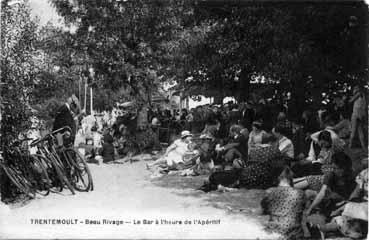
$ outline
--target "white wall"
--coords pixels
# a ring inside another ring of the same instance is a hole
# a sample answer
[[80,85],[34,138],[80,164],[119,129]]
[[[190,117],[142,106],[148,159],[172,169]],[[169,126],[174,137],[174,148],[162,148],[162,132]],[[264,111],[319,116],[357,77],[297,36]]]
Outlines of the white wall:
[[207,98],[203,96],[201,96],[201,100],[199,101],[195,101],[191,98],[189,98],[189,106],[190,110],[191,108],[195,108],[195,107],[207,104],[211,104],[213,102],[213,98]]

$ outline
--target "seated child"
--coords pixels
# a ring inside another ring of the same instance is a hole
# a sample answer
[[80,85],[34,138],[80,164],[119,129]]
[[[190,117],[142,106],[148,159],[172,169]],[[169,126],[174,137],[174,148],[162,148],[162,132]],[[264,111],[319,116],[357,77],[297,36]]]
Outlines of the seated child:
[[103,162],[106,163],[114,160],[115,151],[113,143],[113,137],[109,134],[105,134],[103,138],[103,143],[100,156],[101,155],[103,159]]

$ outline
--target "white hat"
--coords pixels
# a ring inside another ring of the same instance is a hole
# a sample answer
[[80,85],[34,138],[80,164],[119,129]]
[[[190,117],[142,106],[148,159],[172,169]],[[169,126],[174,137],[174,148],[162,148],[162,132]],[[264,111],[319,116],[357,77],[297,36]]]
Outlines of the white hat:
[[160,125],[160,123],[158,119],[159,118],[154,117],[152,120],[152,125]]
[[181,132],[181,138],[186,138],[184,137],[192,136],[192,135],[189,131],[185,130]]

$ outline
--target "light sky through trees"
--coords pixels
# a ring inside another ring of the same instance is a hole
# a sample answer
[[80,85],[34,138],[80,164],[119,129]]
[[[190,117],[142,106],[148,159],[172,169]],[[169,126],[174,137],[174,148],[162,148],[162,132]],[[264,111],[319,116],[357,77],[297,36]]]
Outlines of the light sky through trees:
[[45,26],[47,22],[50,21],[54,24],[59,24],[59,19],[61,19],[59,15],[57,14],[55,9],[51,6],[48,0],[29,0],[29,2],[32,12],[31,10],[32,17],[36,17],[37,16],[40,20],[40,24]]

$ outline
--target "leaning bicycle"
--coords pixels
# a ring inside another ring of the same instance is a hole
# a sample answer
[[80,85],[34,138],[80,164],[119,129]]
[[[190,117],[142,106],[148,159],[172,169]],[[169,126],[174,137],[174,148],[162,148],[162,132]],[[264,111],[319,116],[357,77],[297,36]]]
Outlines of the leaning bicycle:
[[50,174],[49,175],[52,181],[52,192],[61,192],[65,185],[70,190],[72,194],[76,194],[73,187],[67,176],[67,172],[61,159],[56,151],[54,134],[58,133],[59,129],[48,134],[44,137],[40,139],[35,140],[29,145],[32,147],[37,147],[37,154],[34,155],[42,161],[44,165],[48,170]]
[[[84,158],[80,154],[73,146],[68,139],[69,135],[68,133],[72,131],[68,126],[55,130],[62,134],[55,136],[56,143],[58,142],[57,146],[54,150],[58,155],[63,165],[66,172],[66,176],[71,183],[75,190],[80,191],[91,191],[94,189],[92,175],[88,166]],[[69,144],[65,144],[64,138],[66,139]]]
[[20,191],[34,199],[36,194],[39,194],[45,196],[49,194],[49,190],[51,182],[48,175],[47,171],[44,166],[42,162],[36,157],[30,154],[28,148],[21,148],[23,142],[31,140],[27,138],[21,140],[14,141],[9,147],[4,147],[4,151],[3,153],[4,159],[0,162],[0,166],[11,181]]

